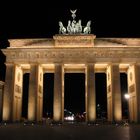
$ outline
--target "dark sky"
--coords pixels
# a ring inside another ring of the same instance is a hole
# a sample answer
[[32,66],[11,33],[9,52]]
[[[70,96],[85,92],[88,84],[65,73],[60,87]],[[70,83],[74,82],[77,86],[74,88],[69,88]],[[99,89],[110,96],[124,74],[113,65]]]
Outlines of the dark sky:
[[82,23],[85,25],[88,20],[92,20],[92,33],[96,34],[98,38],[99,37],[140,37],[140,31],[139,24],[140,26],[139,15],[140,11],[139,4],[135,0],[125,1],[114,0],[112,1],[104,0],[106,1],[96,0],[97,1],[91,0],[83,0],[79,1],[75,0],[56,1],[52,0],[46,1],[45,2],[40,0],[41,1],[34,1],[15,2],[13,1],[1,4],[0,17],[1,21],[0,30],[0,38],[6,39],[9,38],[18,38],[47,37],[51,37],[58,32],[58,21],[62,21],[65,25],[70,18],[71,20],[71,15],[69,11],[71,9],[77,9],[77,20],[82,18]]

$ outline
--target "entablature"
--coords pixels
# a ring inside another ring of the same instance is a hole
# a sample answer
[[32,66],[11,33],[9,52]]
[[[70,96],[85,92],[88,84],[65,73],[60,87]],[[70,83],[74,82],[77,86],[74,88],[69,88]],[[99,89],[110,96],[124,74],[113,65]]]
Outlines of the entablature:
[[140,47],[138,48],[122,48],[112,47],[114,48],[108,47],[106,48],[102,47],[98,48],[61,48],[43,49],[45,48],[37,49],[25,49],[27,48],[21,49],[17,48],[11,49],[2,49],[2,51],[6,56],[6,61],[9,62],[21,61],[24,62],[33,61],[37,62],[48,61],[58,62],[56,61],[65,62],[76,62],[81,61],[85,62],[92,61],[92,62],[97,61],[116,61],[120,62],[124,61],[128,62],[129,61],[140,61]]

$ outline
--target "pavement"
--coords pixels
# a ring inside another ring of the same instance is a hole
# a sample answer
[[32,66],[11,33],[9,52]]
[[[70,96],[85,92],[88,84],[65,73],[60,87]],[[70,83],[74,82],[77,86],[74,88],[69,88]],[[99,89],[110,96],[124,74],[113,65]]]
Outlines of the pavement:
[[17,124],[0,124],[0,140],[140,140],[140,125],[138,124],[128,124],[124,125],[114,124],[98,124],[88,125],[84,123],[65,123],[61,125],[43,124],[28,124],[21,123]]

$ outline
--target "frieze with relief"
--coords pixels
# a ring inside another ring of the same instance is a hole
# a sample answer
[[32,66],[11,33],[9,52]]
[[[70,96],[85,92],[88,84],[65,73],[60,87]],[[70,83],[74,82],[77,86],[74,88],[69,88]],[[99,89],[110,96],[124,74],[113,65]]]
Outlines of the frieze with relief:
[[79,47],[79,48],[86,47],[94,47],[94,43],[95,35],[86,35],[88,36],[80,35],[75,35],[77,36],[73,35],[57,35],[53,36],[55,44],[56,49],[57,47],[61,47],[65,48],[68,47],[66,48],[76,47],[74,48]]
[[22,90],[20,86],[19,85],[15,85],[15,92],[20,93],[18,94],[22,93]]
[[107,89],[107,93],[110,93],[111,91],[111,85],[108,85]]
[[129,87],[129,91],[130,93],[135,92],[135,85],[134,84]]
[[85,49],[78,49],[74,48],[76,49],[45,49],[39,50],[39,48],[37,52],[37,50],[29,49],[27,50],[25,49],[21,51],[23,52],[19,51],[21,49],[13,49],[3,50],[4,53],[7,57],[7,61],[15,61],[20,60],[20,59],[24,61],[28,61],[30,59],[35,59],[36,61],[36,58],[41,59],[46,59],[54,58],[52,59],[72,58],[70,59],[79,58],[77,57],[84,59],[90,58],[88,59],[95,58],[118,58],[116,59],[125,58],[136,58],[140,59],[140,55],[139,51],[133,51],[133,53],[127,49],[126,48],[125,53],[122,51],[116,50],[118,49],[111,50],[103,48],[99,48]]
[[41,95],[43,93],[43,89],[41,85],[39,85],[38,90]]

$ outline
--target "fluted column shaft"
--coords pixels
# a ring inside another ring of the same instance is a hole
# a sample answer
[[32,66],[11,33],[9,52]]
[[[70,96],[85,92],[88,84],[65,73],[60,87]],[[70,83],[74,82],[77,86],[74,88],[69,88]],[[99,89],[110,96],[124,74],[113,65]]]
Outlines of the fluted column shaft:
[[87,111],[86,117],[86,121],[89,122],[94,122],[96,119],[96,102],[95,87],[95,79],[94,66],[93,64],[89,64],[87,65],[86,80],[86,113]]
[[55,64],[55,68],[54,83],[54,94],[53,109],[53,119],[55,122],[59,122],[63,121],[63,110],[64,112],[63,103],[63,97],[64,99],[62,92],[62,81],[63,83],[62,79],[63,81],[62,76],[63,78],[62,73],[63,75],[62,69],[62,65],[60,64]]
[[3,94],[4,86],[4,82],[0,81],[0,122],[2,119],[2,114],[3,102]]
[[30,72],[29,88],[29,92],[28,107],[28,120],[31,121],[41,121],[42,119],[42,112],[43,106],[42,108],[43,100],[43,72],[41,68],[38,64],[31,64],[30,67],[31,65]]
[[130,66],[128,70],[128,92],[130,96],[129,100],[128,98],[129,112],[129,120],[132,122],[140,122],[140,85],[139,87],[140,83],[140,65],[138,64],[134,64]]
[[15,68],[13,64],[8,64],[7,62],[6,67],[6,75],[4,88],[3,103],[3,112],[2,116],[3,115],[2,117],[3,121],[12,121],[12,110],[13,112],[12,108],[13,106],[13,102],[14,86],[14,82],[15,72]]

